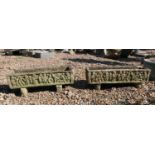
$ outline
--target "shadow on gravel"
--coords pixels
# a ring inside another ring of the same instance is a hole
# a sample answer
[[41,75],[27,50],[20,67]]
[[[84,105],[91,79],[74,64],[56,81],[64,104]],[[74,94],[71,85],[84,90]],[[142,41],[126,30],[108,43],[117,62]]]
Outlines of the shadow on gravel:
[[28,88],[28,91],[33,93],[34,92],[39,92],[50,91],[55,92],[56,91],[56,87],[54,86],[38,86],[40,87],[36,87]]
[[[111,90],[113,88],[127,88],[127,89],[131,87],[136,88],[137,88],[141,85],[135,84],[101,84],[101,90],[105,90],[103,89],[107,90]],[[77,80],[79,81],[75,81],[73,86],[72,84],[71,86],[77,89],[87,89],[94,90],[95,88],[95,84],[88,84],[86,80]]]
[[73,83],[75,84],[71,86],[75,88],[78,89],[85,89],[89,88],[89,85],[88,85],[86,80],[78,80]]
[[20,90],[18,89],[10,89],[8,85],[0,85],[0,93],[10,94],[14,93],[16,96],[20,96]]
[[[56,92],[56,86],[41,86],[37,87],[33,87],[27,88],[28,92],[31,93],[45,92],[47,91],[52,92]],[[16,96],[21,96],[20,89],[16,89],[18,90],[15,90],[16,94]]]
[[127,87],[125,88],[131,87],[135,88],[141,85],[135,84],[103,84],[102,83],[101,88],[106,89],[118,88],[122,88]]
[[[28,92],[30,93],[45,92],[47,91],[52,92],[56,92],[56,86],[38,86],[40,87],[35,87],[27,88]],[[17,96],[21,97],[21,94],[20,89],[10,89],[8,85],[0,85],[0,93],[10,94],[14,93],[12,94],[16,94],[14,95]],[[74,87],[74,85],[63,85],[62,87],[64,88],[68,86]]]
[[[10,89],[8,85],[0,85],[0,93],[10,94],[13,93],[17,96],[21,96],[20,89]],[[40,92],[47,91],[56,92],[56,87],[54,86],[45,86],[47,87],[43,86],[45,87],[37,87],[27,88],[29,92],[33,93],[34,92]]]
[[74,61],[72,62],[86,63],[95,64],[99,64],[112,65],[123,65],[121,64],[126,65],[128,65],[128,64],[123,62],[119,62],[111,61],[113,62],[107,61],[100,61],[92,59],[82,59],[77,58],[73,59],[63,59],[65,60]]
[[0,85],[0,93],[4,93],[8,94],[12,92],[8,85]]
[[[101,90],[108,90],[109,91],[113,89],[113,88],[117,88],[115,89],[120,88],[130,89],[131,87],[136,88],[137,88],[141,85],[133,84],[101,84]],[[90,89],[95,89],[95,84],[90,85],[92,84],[88,85],[87,88]]]
[[122,61],[125,62],[123,61],[128,62],[133,62],[133,61],[137,62],[141,62],[141,60],[136,57],[128,57],[130,58],[125,59],[127,58],[119,58],[118,61]]

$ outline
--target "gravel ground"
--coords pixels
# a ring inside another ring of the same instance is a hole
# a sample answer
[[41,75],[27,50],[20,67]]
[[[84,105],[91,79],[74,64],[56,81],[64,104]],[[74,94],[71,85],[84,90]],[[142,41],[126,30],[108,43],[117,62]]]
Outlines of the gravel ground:
[[[0,56],[0,103],[5,105],[9,104],[24,105],[44,104],[53,105],[76,104],[83,105],[95,105],[128,104],[136,105],[139,104],[150,104],[149,102],[155,95],[155,82],[148,82],[138,88],[131,86],[108,86],[104,87],[100,90],[95,90],[92,86],[88,86],[85,80],[85,68],[91,66],[95,67],[96,66],[130,65],[141,66],[141,63],[136,58],[132,57],[126,60],[124,59],[119,60],[115,60],[107,59],[88,54],[73,54],[73,55],[65,53],[56,53],[54,58],[46,59],[38,59],[29,57],[19,56]],[[28,97],[20,97],[19,92],[10,90],[7,83],[6,75],[13,73],[14,69],[44,68],[45,67],[53,66],[55,65],[70,65],[74,68],[75,74],[75,84],[73,85],[63,87],[63,91],[59,93],[55,92],[55,87],[41,87],[29,89]]]

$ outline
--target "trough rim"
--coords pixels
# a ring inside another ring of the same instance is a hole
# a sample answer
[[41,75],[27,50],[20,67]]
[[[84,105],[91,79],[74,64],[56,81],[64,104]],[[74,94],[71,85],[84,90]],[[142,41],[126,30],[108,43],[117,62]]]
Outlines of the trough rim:
[[[63,85],[74,84],[74,75],[73,68],[71,66],[58,66],[59,70],[61,67],[66,68],[70,69],[69,70],[65,71],[58,70],[56,71],[52,71],[52,69],[56,69],[58,67],[43,68],[41,68],[41,71],[37,70],[39,71],[34,71],[34,73],[32,69],[28,69],[25,71],[32,71],[30,72],[25,72],[21,73],[15,72],[6,76],[8,85],[9,85],[10,89],[19,89],[23,87],[21,87],[12,87],[10,83],[10,77],[13,76],[26,75],[30,74],[45,73],[50,73],[48,72],[53,73],[70,73],[71,75],[70,74],[71,78],[71,82],[65,83],[61,82],[63,83],[52,83],[48,84],[32,85],[26,86],[22,88],[28,88],[37,87],[48,86],[52,85],[50,86],[59,85]],[[16,70],[19,71],[21,70]],[[40,69],[39,67],[38,69]]]
[[132,71],[136,70],[135,71],[139,70],[144,71],[142,70],[147,71],[147,70],[150,71],[150,69],[140,66],[122,66],[124,67],[120,66],[116,66],[114,67],[88,67],[87,66],[86,71],[104,71],[109,70],[110,71],[117,70],[115,71],[120,70],[134,70]]
[[[86,79],[88,84],[140,84],[144,82],[147,82],[149,81],[149,78],[151,73],[151,69],[142,67],[140,66],[139,68],[139,66],[135,68],[123,67],[120,68],[120,66],[118,67],[107,67],[109,68],[105,67],[90,67],[86,68]],[[106,72],[106,71],[110,72],[108,71],[141,71],[146,72],[147,70],[148,74],[148,79],[145,81],[146,80],[140,81],[128,81],[130,82],[126,81],[107,81],[101,82],[103,81],[99,82],[101,81],[96,82],[92,82],[90,77],[90,73],[95,72],[102,72],[102,71]]]

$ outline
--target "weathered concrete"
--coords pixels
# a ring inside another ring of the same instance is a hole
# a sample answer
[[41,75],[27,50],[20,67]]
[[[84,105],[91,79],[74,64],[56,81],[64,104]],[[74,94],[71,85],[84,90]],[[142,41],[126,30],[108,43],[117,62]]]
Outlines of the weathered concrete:
[[12,89],[21,89],[21,93],[25,96],[28,94],[24,88],[34,87],[43,86],[48,86],[55,85],[57,89],[57,91],[61,91],[62,89],[62,85],[71,84],[75,83],[74,82],[74,77],[72,68],[68,66],[61,67],[49,68],[38,69],[26,70],[16,70],[15,73],[8,76],[7,76],[9,87]]
[[127,67],[115,67],[113,68],[87,68],[86,71],[86,77],[88,84],[92,84],[96,85],[96,89],[100,89],[101,88],[101,84],[126,84],[124,83],[131,84],[142,84],[144,82],[149,80],[150,73],[150,69],[139,68]]
[[34,56],[34,57],[44,59],[51,58],[53,56],[54,52],[44,51],[36,50]]

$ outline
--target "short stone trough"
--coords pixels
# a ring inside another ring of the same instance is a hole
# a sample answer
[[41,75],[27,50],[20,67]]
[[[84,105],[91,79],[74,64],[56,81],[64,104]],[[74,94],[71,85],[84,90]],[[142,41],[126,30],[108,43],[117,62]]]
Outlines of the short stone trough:
[[10,89],[20,89],[22,96],[26,96],[28,95],[28,91],[27,88],[33,87],[46,86],[50,86],[55,85],[58,92],[62,90],[62,85],[67,85],[72,84],[74,83],[74,79],[73,70],[70,66],[62,66],[60,67],[36,69],[20,70],[16,70],[15,69],[14,74],[8,75],[7,78]]
[[132,67],[128,66],[130,67],[104,67],[92,68],[94,67],[88,68],[86,70],[86,75],[87,83],[92,85],[96,86],[96,89],[99,90],[101,89],[101,85],[104,84],[134,84],[137,86],[138,86],[149,80],[151,70],[149,69],[142,68],[140,67],[135,67],[137,68],[130,66]]

